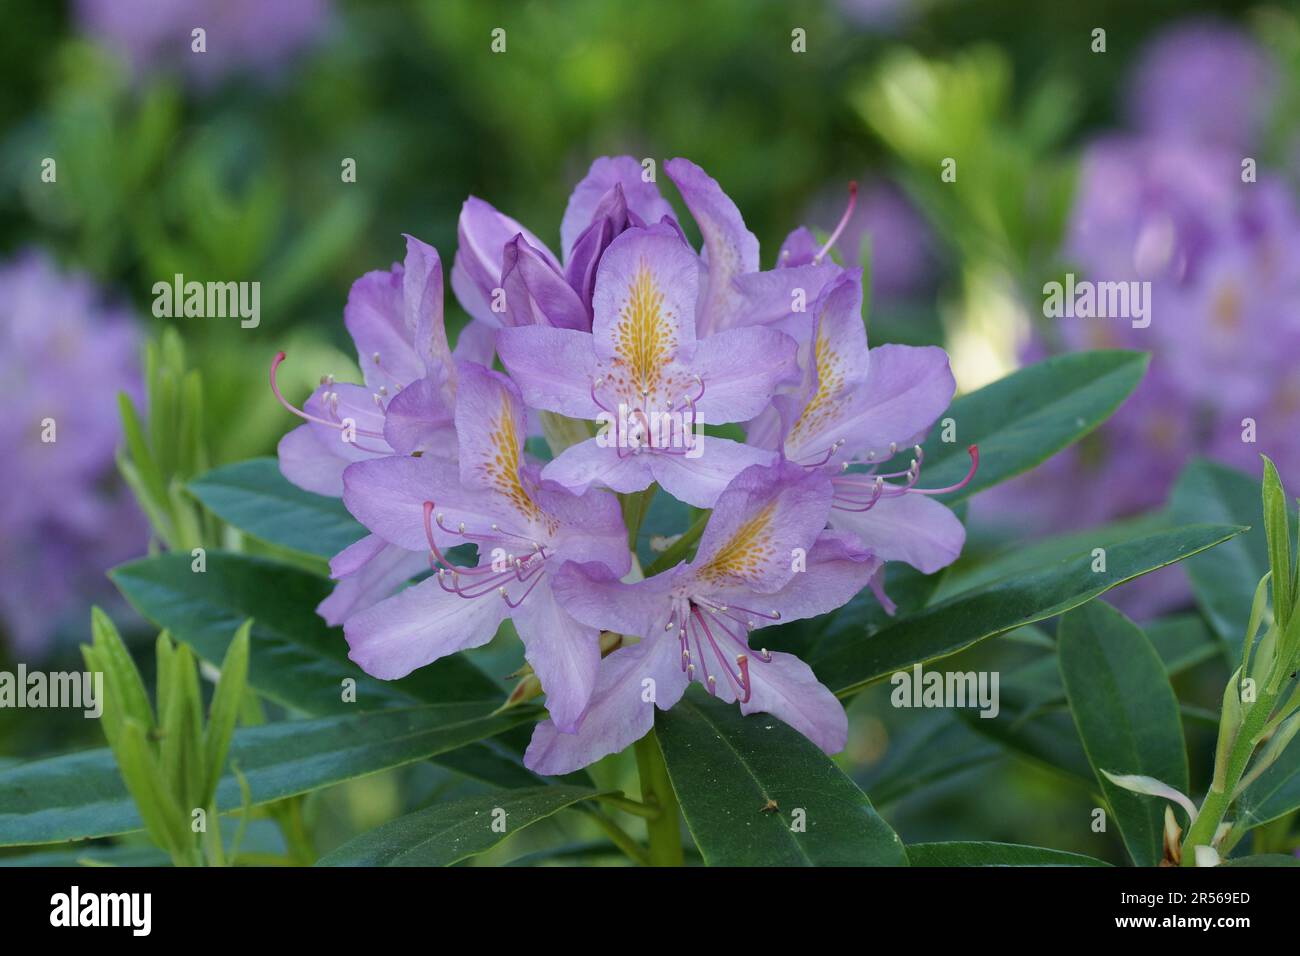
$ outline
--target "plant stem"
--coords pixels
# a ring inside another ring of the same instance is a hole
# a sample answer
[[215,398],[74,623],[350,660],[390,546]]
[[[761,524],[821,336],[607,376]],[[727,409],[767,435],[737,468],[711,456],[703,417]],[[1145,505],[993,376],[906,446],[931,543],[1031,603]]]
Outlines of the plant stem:
[[643,847],[639,844],[611,819],[596,807],[586,808],[586,811],[616,847],[636,863],[645,866],[651,865],[649,857]]
[[641,782],[643,803],[660,810],[659,816],[646,822],[651,864],[655,866],[682,866],[684,861],[680,832],[678,806],[656,734],[653,728],[634,745]]
[[616,794],[601,794],[596,797],[597,800],[619,810],[646,819],[658,819],[662,814],[660,808]]
[[1232,802],[1232,797],[1263,734],[1276,701],[1277,694],[1266,686],[1258,698],[1246,713],[1232,746],[1228,752],[1226,768],[1221,783],[1217,767],[1216,780],[1207,794],[1196,819],[1189,828],[1180,853],[1182,866],[1195,866],[1195,847],[1210,846]]

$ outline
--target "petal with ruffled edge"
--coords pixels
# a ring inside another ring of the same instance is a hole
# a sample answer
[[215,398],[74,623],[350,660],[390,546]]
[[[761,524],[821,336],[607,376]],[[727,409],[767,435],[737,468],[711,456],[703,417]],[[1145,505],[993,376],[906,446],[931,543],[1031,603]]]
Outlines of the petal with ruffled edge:
[[770,467],[750,467],[738,474],[717,499],[690,567],[699,586],[715,590],[733,588],[770,593],[778,590],[792,577],[797,554],[808,554],[825,525],[832,499],[829,478],[783,461]]
[[317,437],[316,430],[310,425],[304,424],[285,434],[281,439],[277,448],[280,471],[287,480],[303,490],[331,497],[340,497],[343,492],[343,472],[350,463],[350,459],[344,457],[333,448],[333,444],[325,444]]
[[534,511],[520,481],[524,460],[523,448],[526,437],[524,407],[517,387],[507,376],[473,363],[459,363],[458,368],[458,388],[455,424],[458,436],[461,482],[468,488],[488,491],[508,498],[517,512],[530,514]]
[[759,267],[759,245],[755,236],[745,226],[739,210],[714,179],[689,160],[679,158],[666,161],[664,168],[677,186],[700,230],[703,241],[703,256],[708,269],[707,283],[701,295],[697,331],[701,337],[731,326],[742,309],[744,301],[732,283],[737,276],[757,271]]
[[505,293],[507,324],[515,326],[545,326],[590,331],[590,318],[585,305],[561,274],[547,260],[545,256],[520,236],[516,236],[504,246],[501,285]]
[[661,195],[655,182],[644,182],[641,163],[633,157],[632,156],[598,157],[592,163],[585,177],[578,183],[570,197],[561,224],[561,243],[566,262],[578,239],[593,222],[610,192],[616,185],[620,187],[626,208],[648,223],[657,221],[666,215],[672,216],[672,207]]
[[439,254],[434,247],[410,235],[405,235],[407,251],[404,263],[402,282],[406,326],[415,350],[426,372],[441,368],[449,376],[455,374],[445,328],[443,304],[444,293],[443,272]]
[[492,310],[493,290],[501,287],[502,260],[505,244],[521,233],[528,243],[539,251],[558,269],[559,264],[541,240],[513,219],[499,212],[487,202],[472,196],[464,202],[458,223],[458,243],[453,265],[451,280],[453,291],[463,308],[476,320],[498,327],[502,325],[501,315]]
[[[424,526],[424,502],[434,501],[435,513],[443,515],[446,527],[456,530],[462,522],[471,533],[486,534],[503,516],[503,510],[496,496],[465,489],[460,485],[458,465],[454,462],[429,456],[413,457],[394,456],[356,463],[345,470],[343,500],[350,513],[368,529],[391,543],[412,551],[425,552],[429,548]],[[444,530],[433,520],[434,539],[441,549],[465,544],[464,536]]]
[[844,750],[847,740],[847,717],[844,708],[832,693],[818,681],[811,668],[798,658],[790,654],[775,652],[767,663],[752,658],[749,667],[751,690],[750,700],[739,705],[742,713],[749,714],[761,712],[774,715],[802,734],[830,755]]
[[371,534],[350,546],[330,561],[331,575],[337,582],[332,593],[317,606],[317,613],[331,626],[338,626],[353,614],[368,607],[389,596],[401,585],[428,567],[426,555],[390,545],[377,535]]
[[655,706],[667,710],[679,700],[687,685],[687,678],[682,669],[678,641],[661,637],[618,649],[602,661],[587,712],[575,734],[564,734],[549,720],[538,725],[524,757],[525,766],[539,774],[559,775],[575,771],[609,754],[619,752],[646,734],[653,727]]
[[603,445],[600,438],[592,438],[569,447],[543,468],[542,477],[546,480],[555,482],[576,494],[582,494],[594,485],[625,494],[644,490],[655,480],[654,463],[660,456],[650,452],[636,454],[627,449],[615,448],[613,444]]
[[444,378],[445,372],[439,367],[425,377],[405,387],[388,402],[384,420],[384,438],[396,453],[401,455],[428,454],[454,459],[458,453],[458,443],[454,423],[453,400],[450,396],[451,389]]
[[601,260],[593,301],[593,339],[605,381],[599,394],[616,396],[606,407],[624,403],[630,407],[658,409],[687,393],[694,380],[675,362],[680,351],[695,343],[695,304],[699,278],[698,258],[671,231],[661,226],[644,229],[629,229],[613,241]]
[[932,424],[949,406],[956,387],[947,354],[942,348],[930,346],[883,345],[870,350],[869,372],[865,386],[859,389],[837,417],[834,426],[823,430],[822,439],[846,439],[845,452],[886,454],[891,443],[906,444],[922,437]]
[[807,316],[819,298],[834,280],[846,272],[833,262],[750,273],[736,277],[733,283],[744,304],[731,324],[738,326],[761,325],[774,325],[798,316]]
[[720,332],[698,341],[687,366],[703,383],[703,396],[693,404],[697,420],[707,424],[721,424],[748,421],[764,410],[777,386],[798,375],[795,340],[772,328],[738,328]]
[[851,533],[885,561],[902,561],[928,575],[952,563],[959,556],[965,542],[965,528],[952,511],[940,502],[922,494],[904,494],[879,499],[869,510],[858,512],[836,508],[831,511],[830,525]]
[[731,481],[746,468],[757,465],[770,466],[779,458],[775,452],[713,436],[695,434],[690,454],[653,453],[639,456],[648,460],[653,479],[674,497],[695,507],[711,508]]
[[509,607],[494,592],[480,598],[466,599],[445,590],[436,575],[352,616],[344,623],[344,635],[350,648],[349,657],[371,675],[385,680],[400,679],[415,670],[452,653],[486,644],[495,634]]
[[822,531],[807,554],[805,570],[792,574],[785,585],[777,591],[756,597],[754,591],[731,587],[714,592],[711,597],[719,603],[751,607],[759,611],[775,613],[776,617],[756,617],[751,624],[756,628],[819,616],[843,606],[868,584],[883,564],[882,560],[860,544],[854,536],[846,532]]
[[605,564],[566,562],[551,578],[551,588],[556,598],[570,615],[582,622],[596,628],[639,637],[655,637],[662,632],[672,612],[671,592],[675,584],[684,579],[682,570],[673,570],[636,582],[624,583]]
[[423,364],[414,346],[412,330],[407,327],[403,292],[404,272],[403,266],[395,265],[391,271],[373,271],[365,273],[352,284],[344,311],[344,323],[356,346],[359,362],[365,383],[372,391],[384,387],[391,393],[424,374]]
[[790,233],[783,242],[778,253],[777,268],[795,268],[813,263],[820,246],[814,234],[807,227],[799,226]]
[[596,358],[592,335],[568,329],[520,327],[502,329],[498,336],[498,350],[504,365],[518,386],[527,405],[580,419],[596,419],[601,410],[592,397],[593,381],[596,377]]
[[574,733],[587,707],[594,688],[601,659],[598,629],[575,621],[554,597],[548,582],[543,579],[532,591],[521,608],[512,615],[515,627],[525,647],[525,658],[532,667],[547,696],[547,708],[556,727],[563,733]]
[[556,561],[600,562],[619,578],[631,569],[631,557],[627,544],[627,532],[619,499],[605,491],[593,490],[577,496],[556,482],[540,480],[535,483],[534,498],[538,505],[558,523],[548,546]]

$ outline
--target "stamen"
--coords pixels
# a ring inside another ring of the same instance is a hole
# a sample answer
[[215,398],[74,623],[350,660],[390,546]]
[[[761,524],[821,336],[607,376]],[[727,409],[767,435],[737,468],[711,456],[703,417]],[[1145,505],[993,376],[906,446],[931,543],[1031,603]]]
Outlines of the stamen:
[[[277,383],[278,368],[286,358],[286,353],[280,350],[273,360],[270,371],[270,386],[276,399],[285,409],[304,420],[340,430],[345,430],[348,426],[339,421],[333,421],[313,415],[292,405],[283,395]],[[323,400],[337,418],[338,395],[333,391],[325,395]],[[354,434],[383,439],[383,433],[354,427]],[[322,384],[333,385],[333,376],[326,376]],[[385,454],[382,450],[357,447],[362,450],[371,451],[377,454]],[[350,443],[356,445],[355,441]]]
[[858,189],[857,181],[850,181],[849,186],[849,199],[846,207],[837,225],[825,244],[813,258],[813,264],[820,264],[844,231],[856,205]]

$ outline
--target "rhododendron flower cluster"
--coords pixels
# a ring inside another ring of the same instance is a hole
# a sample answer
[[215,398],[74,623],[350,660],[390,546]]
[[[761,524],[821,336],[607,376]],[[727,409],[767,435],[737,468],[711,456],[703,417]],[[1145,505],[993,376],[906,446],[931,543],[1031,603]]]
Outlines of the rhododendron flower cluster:
[[[572,194],[560,228],[560,257],[524,226],[475,197],[464,204],[450,284],[471,321],[452,351],[444,328],[442,260],[433,248],[408,236],[405,262],[356,281],[344,319],[357,347],[364,383],[344,384],[327,377],[299,410],[279,393],[273,362],[271,384],[285,406],[307,421],[280,442],[281,472],[301,488],[338,497],[370,533],[330,562],[337,588],[318,611],[343,629],[353,660],[374,676],[394,680],[451,653],[486,644],[510,618],[545,694],[549,719],[537,727],[525,763],[542,774],[565,774],[635,742],[695,682],[719,698],[780,717],[830,753],[844,748],[848,725],[841,705],[796,656],[765,650],[755,632],[769,625],[828,613],[870,586],[890,610],[882,581],[885,562],[901,560],[927,573],[953,562],[964,544],[963,526],[936,497],[960,487],[926,488],[921,439],[948,405],[955,385],[942,349],[866,345],[861,271],[837,266],[807,228],[791,233],[770,271],[760,269],[758,243],[733,202],[702,169],[682,158],[664,164],[703,239],[694,249],[646,166],[631,157],[599,158]],[[628,501],[656,489],[709,514],[694,555],[647,577],[629,542]],[[527,451],[530,423],[541,418],[567,427],[547,431],[553,457],[541,461]]]

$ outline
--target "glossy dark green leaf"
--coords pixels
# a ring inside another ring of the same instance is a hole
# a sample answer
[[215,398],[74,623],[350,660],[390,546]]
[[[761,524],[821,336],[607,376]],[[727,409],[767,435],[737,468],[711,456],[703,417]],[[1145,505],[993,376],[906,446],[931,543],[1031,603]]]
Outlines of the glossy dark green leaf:
[[[970,467],[966,447],[978,443],[981,464],[972,482],[959,492],[941,499],[948,504],[1023,473],[1084,436],[1110,416],[1142,379],[1149,359],[1145,353],[1108,350],[1064,354],[1029,366],[956,400],[938,422],[926,443],[922,473],[926,486],[941,487],[960,481]],[[955,421],[954,442],[941,441],[944,419]]]
[[905,865],[908,859],[898,837],[874,810],[866,795],[814,744],[776,718],[766,714],[741,715],[737,706],[692,692],[670,711],[656,714],[656,731],[684,818],[706,863],[717,866],[782,865]]
[[1171,494],[1169,512],[1179,521],[1218,522],[1249,526],[1249,532],[1226,544],[1188,562],[1186,567],[1199,604],[1217,633],[1231,647],[1233,659],[1238,657],[1257,585],[1269,568],[1268,547],[1264,530],[1259,481],[1247,474],[1207,460],[1194,460],[1183,470]]
[[[974,731],[995,741],[1020,756],[1091,785],[1094,776],[1067,705],[1054,645],[1052,650],[1036,661],[1003,674],[1000,684],[1000,710],[996,717],[985,719],[970,711],[960,711],[959,718]],[[1149,623],[1144,629],[1171,678],[1219,654],[1220,646],[1199,616],[1189,614],[1170,617]]]
[[539,786],[532,788],[493,792],[433,805],[395,819],[347,842],[318,861],[321,866],[447,866],[491,849],[514,833],[567,807],[596,796],[598,791],[588,788],[561,786]]
[[847,631],[833,641],[823,641],[809,662],[823,683],[840,695],[852,694],[869,683],[919,662],[926,662],[952,654],[984,639],[1057,615],[1086,602],[1125,581],[1180,560],[1234,537],[1239,528],[1201,525],[1157,531],[1109,546],[1106,550],[1106,571],[1093,572],[1094,557],[1089,547],[1056,562],[1044,564],[970,591],[955,594],[868,636]]
[[[494,735],[519,724],[537,719],[537,710],[526,707],[491,717],[483,704],[448,704],[275,723],[236,730],[229,754],[228,767],[238,767],[247,780],[254,804],[261,804],[430,757]],[[0,845],[41,844],[117,834],[141,828],[142,822],[124,786],[111,751],[102,748],[22,764],[0,771]],[[218,783],[216,803],[222,813],[238,809],[242,802],[237,776],[229,769]]]
[[913,866],[928,867],[1045,867],[1064,866],[1105,867],[1111,864],[1085,855],[1041,847],[995,842],[959,842],[908,844],[907,851]]
[[[344,713],[358,706],[368,709],[424,703],[499,700],[503,691],[463,656],[455,654],[398,681],[381,681],[369,676],[347,658],[347,645],[341,629],[328,627],[314,609],[330,593],[331,583],[310,573],[266,559],[218,551],[207,552],[205,572],[192,571],[190,555],[170,553],[120,566],[110,575],[138,612],[190,645],[206,660],[219,665],[238,626],[249,617],[254,620],[248,683],[263,696],[310,714]],[[356,681],[356,703],[343,702],[343,680]]]
[[322,496],[298,488],[283,477],[275,458],[256,458],[215,469],[190,482],[188,488],[206,507],[228,524],[263,541],[308,554],[329,558],[366,535],[366,529],[350,515],[340,499]]
[[1178,704],[1161,661],[1142,631],[1120,612],[1098,600],[1070,612],[1061,621],[1058,636],[1058,657],[1071,711],[1086,753],[1130,855],[1138,866],[1155,866],[1162,860],[1165,799],[1134,793],[1115,785],[1103,774],[1149,776],[1183,793],[1188,791],[1188,765]]

